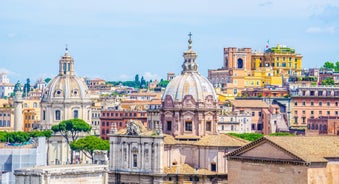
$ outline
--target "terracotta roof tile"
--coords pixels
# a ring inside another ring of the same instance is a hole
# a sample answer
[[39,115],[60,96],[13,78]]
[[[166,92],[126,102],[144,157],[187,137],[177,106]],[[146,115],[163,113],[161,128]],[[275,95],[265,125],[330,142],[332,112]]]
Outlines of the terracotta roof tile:
[[199,140],[199,141],[195,143],[195,145],[204,146],[219,146],[236,147],[240,147],[245,145],[250,142],[245,140],[236,138],[232,136],[230,136],[226,134],[219,134],[217,135],[207,135]]
[[298,157],[307,162],[321,162],[328,161],[324,158],[330,157],[334,157],[339,158],[339,136],[316,136],[312,137],[298,136],[266,136],[265,138],[274,143]]

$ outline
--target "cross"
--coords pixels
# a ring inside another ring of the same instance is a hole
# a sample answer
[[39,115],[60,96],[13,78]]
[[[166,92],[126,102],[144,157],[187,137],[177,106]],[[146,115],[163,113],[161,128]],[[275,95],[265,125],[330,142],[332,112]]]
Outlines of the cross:
[[192,35],[191,31],[188,35],[189,37],[189,39],[191,39]]
[[66,44],[66,46],[65,50],[68,51],[68,44]]

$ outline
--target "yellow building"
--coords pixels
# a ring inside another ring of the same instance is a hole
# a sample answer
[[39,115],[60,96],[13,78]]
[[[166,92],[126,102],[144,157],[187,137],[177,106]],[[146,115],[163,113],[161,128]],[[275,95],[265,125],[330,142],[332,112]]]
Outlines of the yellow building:
[[38,125],[40,122],[40,100],[38,99],[27,99],[23,101],[23,115],[24,127],[24,131],[27,132],[31,131],[33,128],[33,124],[34,124]]
[[282,74],[285,79],[288,79],[290,75],[294,75],[299,76],[301,75],[302,65],[302,55],[296,53],[295,49],[293,49],[279,44],[275,47],[272,47],[266,50],[264,53],[260,52],[256,52],[252,53],[251,64],[251,69],[252,71],[257,70],[261,68],[272,68],[273,70],[273,76],[282,76]]
[[251,75],[245,77],[244,79],[246,88],[251,87],[263,87],[268,85],[277,86],[282,86],[282,77],[280,76],[274,76],[274,70],[271,68],[260,68],[256,70],[253,70]]
[[296,53],[295,49],[289,48],[285,46],[280,46],[278,43],[277,47],[271,47],[264,52],[254,52],[249,48],[232,48],[234,47],[224,48],[224,60],[223,67],[215,70],[208,70],[208,78],[215,88],[219,88],[222,90],[218,94],[219,98],[224,100],[229,99],[234,99],[236,96],[240,96],[242,91],[250,87],[255,88],[267,86],[275,86],[282,87],[283,85],[288,79],[290,75],[300,76],[302,68],[302,55]]

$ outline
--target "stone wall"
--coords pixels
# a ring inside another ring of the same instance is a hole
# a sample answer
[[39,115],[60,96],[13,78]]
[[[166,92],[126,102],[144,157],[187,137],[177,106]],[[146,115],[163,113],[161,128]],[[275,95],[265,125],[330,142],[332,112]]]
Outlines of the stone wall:
[[307,177],[308,179],[307,170],[307,166],[300,165],[282,164],[252,162],[237,160],[228,160],[228,183],[234,183],[241,184],[250,183],[254,184],[269,183],[281,184],[292,183],[307,183]]
[[15,182],[19,184],[52,184],[56,183],[71,184],[90,183],[101,184],[107,184],[107,165],[61,165],[59,166],[55,165],[53,166],[49,166],[35,167],[23,169],[19,169],[15,171]]

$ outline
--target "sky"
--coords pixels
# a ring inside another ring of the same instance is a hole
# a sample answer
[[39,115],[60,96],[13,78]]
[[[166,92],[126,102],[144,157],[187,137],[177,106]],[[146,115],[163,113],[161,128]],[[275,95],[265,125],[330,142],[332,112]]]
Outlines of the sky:
[[339,0],[333,0],[189,0],[95,0],[0,0],[0,72],[7,72],[10,82],[25,81],[28,77],[33,82],[40,78],[53,77],[58,74],[59,59],[64,54],[67,43],[70,55],[75,59],[75,72],[79,77],[100,78],[108,81],[129,80],[134,80],[134,76],[138,74],[148,80],[166,78],[167,72],[181,73],[183,60],[182,54],[187,48],[188,33],[192,31],[193,48],[198,54],[197,62],[199,66],[198,71],[207,78],[208,69],[216,69],[221,67],[223,62],[223,48],[229,47],[248,48],[259,51],[263,51],[269,39],[270,47],[279,44],[294,48],[299,53],[303,55],[303,68],[321,67],[325,61],[339,61]]

